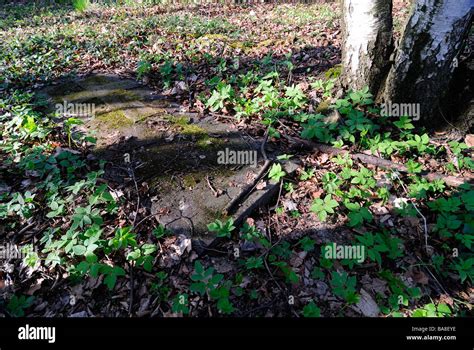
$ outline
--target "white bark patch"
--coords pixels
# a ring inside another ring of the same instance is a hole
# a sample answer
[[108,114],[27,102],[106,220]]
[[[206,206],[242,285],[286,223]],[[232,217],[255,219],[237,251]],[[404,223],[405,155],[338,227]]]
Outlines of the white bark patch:
[[378,28],[376,19],[373,14],[375,9],[376,0],[346,0],[344,4],[346,16],[346,26],[351,29],[348,33],[345,49],[347,53],[345,62],[343,62],[345,67],[350,67],[351,72],[355,74],[359,66],[360,56],[368,54],[368,48],[367,44],[376,38]]
[[459,51],[464,35],[468,29],[474,4],[474,0],[417,0],[415,7],[406,28],[393,66],[388,75],[385,87],[384,97],[385,101],[402,102],[411,100],[421,104],[420,112],[421,118],[427,120],[433,116],[438,115],[440,110],[440,103],[448,88]]
[[466,15],[473,6],[473,0],[418,0],[408,25],[409,27],[413,28],[413,32],[404,37],[405,42],[397,60],[397,65],[400,73],[406,74],[410,67],[410,60],[409,53],[417,38],[422,33],[428,33],[431,39],[430,43],[420,52],[421,59],[424,60],[428,57],[435,57],[439,64],[443,63],[451,48],[448,44],[450,35],[456,22]]
[[466,14],[473,5],[473,0],[452,0],[450,1],[445,1],[438,12],[435,15],[432,22],[432,28],[431,35],[433,40],[432,45],[427,49],[429,50],[423,58],[430,55],[434,52],[438,51],[436,57],[438,61],[443,61],[449,52],[449,44],[448,46],[449,36],[453,29],[454,24]]

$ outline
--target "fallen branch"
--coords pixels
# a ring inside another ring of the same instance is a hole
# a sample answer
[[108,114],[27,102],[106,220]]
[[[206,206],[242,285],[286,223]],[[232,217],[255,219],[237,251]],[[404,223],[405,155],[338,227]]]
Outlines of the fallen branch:
[[248,185],[235,197],[231,201],[224,210],[224,214],[228,215],[232,214],[243,201],[252,191],[256,186],[260,180],[265,174],[270,166],[272,161],[268,159],[265,150],[265,146],[268,139],[269,131],[268,127],[265,133],[264,139],[261,144],[260,150],[265,161],[259,172],[256,176],[252,183]]
[[216,199],[220,195],[222,194],[222,190],[216,189],[214,187],[210,181],[209,177],[210,176],[206,175],[206,179],[208,187],[209,187],[213,194]]
[[[349,155],[353,160],[357,160],[363,163],[372,165],[386,169],[395,170],[401,173],[408,173],[408,168],[404,165],[400,164],[384,159],[375,156],[358,153],[354,154],[349,151],[337,148],[327,145],[313,142],[290,136],[283,134],[284,137],[292,143],[301,145],[306,149],[313,150],[332,155]],[[465,183],[473,184],[474,177],[458,177],[424,171],[419,174],[429,181],[442,180],[448,185],[453,187],[457,187]]]

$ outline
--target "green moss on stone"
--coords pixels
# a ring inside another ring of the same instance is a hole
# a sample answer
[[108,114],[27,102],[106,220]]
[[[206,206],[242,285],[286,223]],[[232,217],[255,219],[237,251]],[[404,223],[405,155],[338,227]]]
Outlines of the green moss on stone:
[[196,180],[192,174],[188,174],[183,177],[183,184],[185,188],[193,188],[197,185],[197,181]]
[[106,113],[102,114],[97,117],[97,120],[109,127],[113,129],[118,129],[124,127],[130,126],[134,124],[134,122],[128,118],[127,117],[123,111],[124,110],[115,110],[117,111],[113,111]]
[[207,131],[203,128],[195,124],[190,124],[190,120],[188,117],[182,116],[169,116],[165,118],[170,121],[178,130],[179,133],[183,135],[192,136],[201,136],[203,137],[208,135]]
[[342,72],[342,66],[343,65],[339,64],[332,67],[325,72],[325,75],[327,79],[335,78],[335,79],[339,78]]
[[222,140],[218,138],[214,138],[207,135],[203,135],[205,136],[200,137],[196,144],[199,148],[204,149],[209,149],[219,147],[224,144],[223,140]]

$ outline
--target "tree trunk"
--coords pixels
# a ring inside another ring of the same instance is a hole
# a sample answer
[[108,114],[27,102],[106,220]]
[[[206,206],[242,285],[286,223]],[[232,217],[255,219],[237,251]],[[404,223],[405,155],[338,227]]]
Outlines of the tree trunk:
[[418,0],[405,29],[394,63],[387,77],[384,94],[384,101],[395,103],[420,103],[420,117],[426,122],[440,114],[440,101],[445,94],[457,63],[456,58],[460,50],[463,41],[472,22],[473,8],[473,0]]
[[392,32],[392,0],[342,0],[343,9],[342,26],[344,40],[342,57],[344,86],[345,85],[352,89],[360,89],[368,85],[370,91],[376,96],[390,67],[389,57],[393,49]]

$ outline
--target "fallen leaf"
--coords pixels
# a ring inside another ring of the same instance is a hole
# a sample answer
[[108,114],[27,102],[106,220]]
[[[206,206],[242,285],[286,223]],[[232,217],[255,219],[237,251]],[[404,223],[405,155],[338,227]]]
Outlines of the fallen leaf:
[[379,307],[370,294],[363,289],[361,289],[360,292],[360,300],[355,306],[356,310],[361,312],[364,316],[369,317],[377,317],[380,311]]
[[467,134],[465,138],[465,142],[468,147],[474,147],[474,134]]

